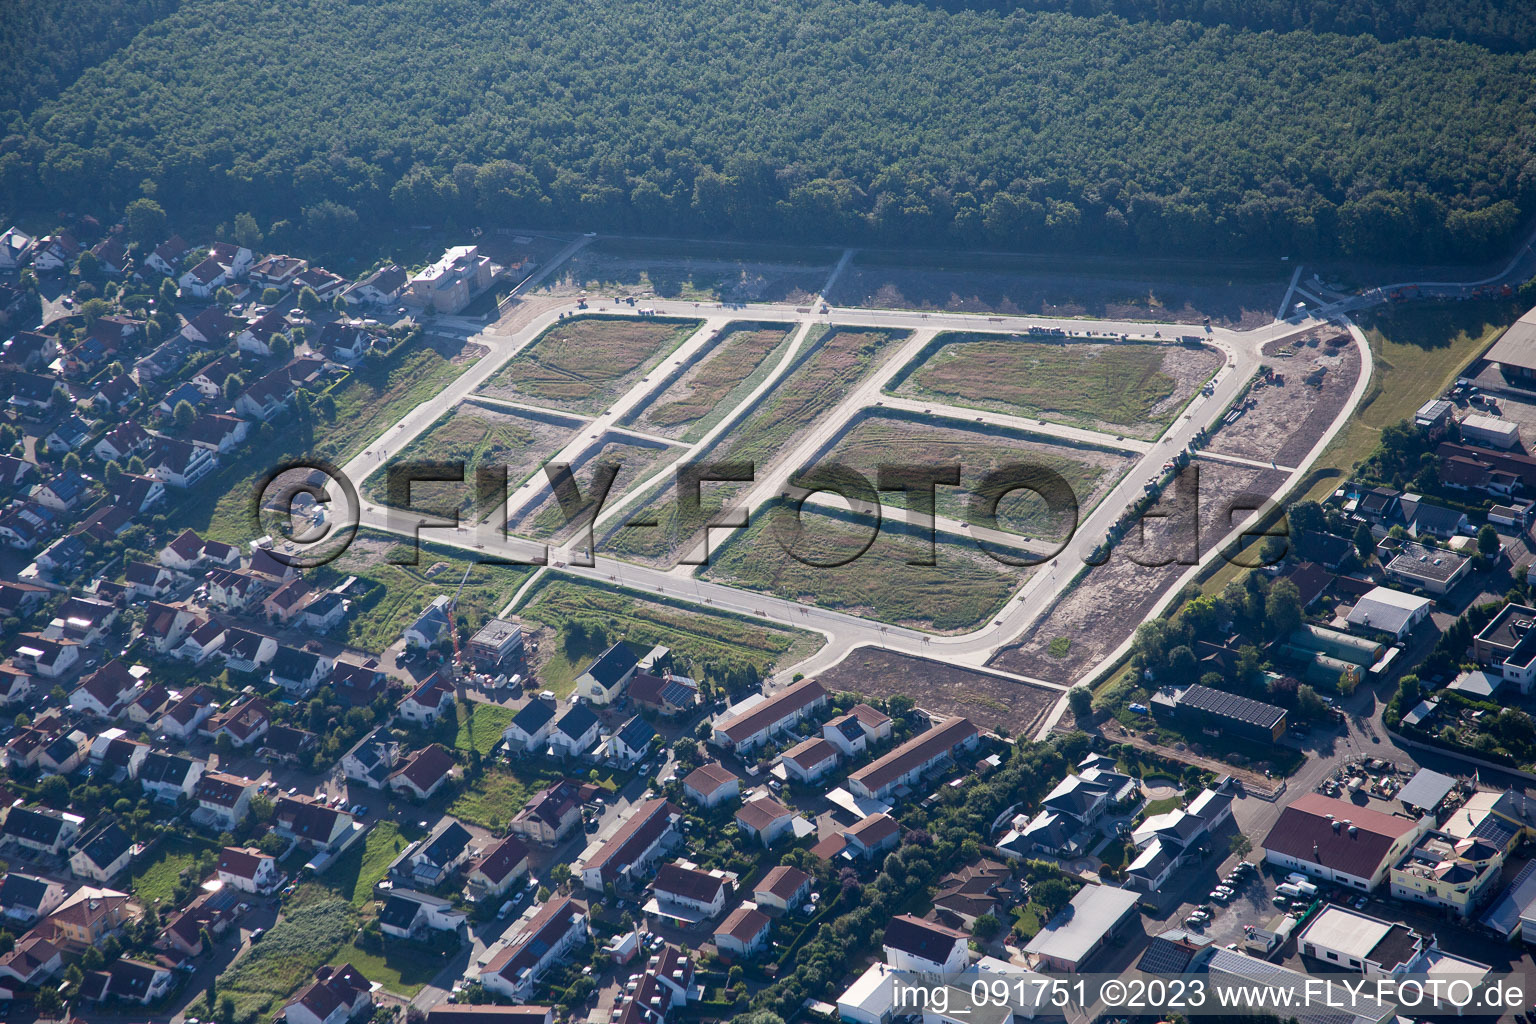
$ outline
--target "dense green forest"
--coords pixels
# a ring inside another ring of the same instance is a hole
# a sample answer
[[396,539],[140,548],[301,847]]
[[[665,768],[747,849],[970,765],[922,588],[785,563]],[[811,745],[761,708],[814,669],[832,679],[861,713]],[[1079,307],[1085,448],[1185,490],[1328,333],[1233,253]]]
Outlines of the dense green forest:
[[5,0],[0,6],[0,63],[7,71],[6,88],[0,91],[0,125],[17,112],[28,112],[44,100],[54,98],[86,68],[96,64],[133,39],[139,31],[175,9],[180,0]]
[[[684,5],[635,0],[531,3],[496,0],[185,0],[28,114],[13,114],[0,148],[0,212],[118,210],[147,188],[175,217],[220,220],[248,210],[277,235],[345,247],[357,234],[405,223],[458,221],[846,242],[1194,253],[1336,253],[1423,259],[1473,259],[1507,245],[1536,205],[1536,56],[1429,36],[1479,36],[1527,15],[1532,1],[1351,0],[1330,15],[1324,0],[1037,0],[1150,18],[854,0],[704,0]],[[1411,39],[1236,27],[1223,19],[1259,25],[1416,26]]]
[[1450,4],[1444,0],[1017,0],[1000,4],[953,0],[953,6],[978,6],[1060,11],[1082,16],[1112,14],[1134,20],[1189,20],[1204,25],[1221,25],[1258,30],[1368,34],[1386,41],[1417,36],[1468,41],[1499,51],[1527,50],[1536,44],[1536,0],[1462,0]]

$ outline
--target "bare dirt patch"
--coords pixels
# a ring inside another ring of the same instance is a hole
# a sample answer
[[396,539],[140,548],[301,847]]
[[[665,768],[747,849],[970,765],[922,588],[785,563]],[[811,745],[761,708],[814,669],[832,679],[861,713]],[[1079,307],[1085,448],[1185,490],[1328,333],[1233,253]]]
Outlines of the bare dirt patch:
[[1292,342],[1272,343],[1263,350],[1264,363],[1274,371],[1273,382],[1257,381],[1242,404],[1242,415],[1220,427],[1208,447],[1210,451],[1277,463],[1278,467],[1294,465],[1308,454],[1347,403],[1361,370],[1360,354],[1348,334],[1331,327],[1314,330]]
[[[1034,537],[1059,538],[1072,524],[1068,513],[1052,514],[1039,494],[1024,489],[1001,494],[995,523],[988,523],[976,503],[982,499],[999,497],[999,484],[987,495],[987,476],[1007,464],[1022,464],[1057,473],[1073,491],[1080,519],[1112,488],[1132,463],[1128,456],[1099,449],[1052,443],[1032,435],[951,420],[884,411],[871,411],[858,415],[834,440],[829,449],[811,459],[790,482],[797,484],[808,470],[830,466],[849,467],[871,481],[877,480],[879,465],[899,465],[925,470],[952,465],[960,467],[960,486],[935,488],[937,515]],[[905,492],[893,491],[879,495],[887,511],[907,507]]]
[[949,715],[962,715],[987,729],[1006,728],[1012,735],[1031,734],[1061,695],[1056,691],[949,664],[878,648],[861,648],[816,678],[828,689],[886,698],[898,695],[910,696],[923,709]]
[[772,369],[793,331],[790,324],[743,321],[730,324],[720,332],[720,339],[630,421],[638,430],[692,442],[703,435],[757,386]]
[[1157,343],[1091,343],[1024,336],[950,332],[938,335],[917,362],[904,368],[896,393],[1148,439],[1157,437],[1224,360],[1220,353],[1210,348]]
[[[417,481],[410,488],[410,507],[430,514],[457,507],[464,515],[475,515],[473,473],[478,466],[506,466],[509,488],[515,488],[544,461],[562,448],[576,432],[575,426],[470,400],[459,403],[401,451],[394,462],[465,462],[466,483]],[[372,501],[389,501],[386,466],[367,477],[362,490]]]
[[681,447],[645,443],[609,432],[583,452],[571,469],[582,498],[588,499],[574,519],[567,516],[547,482],[534,503],[527,506],[509,522],[509,529],[514,533],[538,539],[554,538],[562,542],[573,535],[590,517],[593,479],[601,463],[617,463],[620,467],[605,500],[605,505],[613,505],[636,483],[651,476],[658,468],[674,461],[685,452]]
[[595,416],[700,327],[701,321],[687,319],[585,316],[565,320],[552,326],[481,386],[482,394]]
[[1045,257],[956,254],[929,258],[900,253],[860,252],[840,276],[830,297],[838,305],[945,310],[1154,321],[1196,324],[1209,315],[1214,323],[1239,329],[1258,327],[1271,321],[1288,285],[1289,271],[1266,264],[1160,263]]
[[[1143,521],[1144,531],[1133,528],[1115,547],[1104,565],[1094,567],[1021,637],[999,650],[987,664],[1004,670],[1069,686],[1110,654],[1146,619],[1157,600],[1205,549],[1219,542],[1261,497],[1270,495],[1285,481],[1285,472],[1203,462],[1180,474],[1185,486],[1171,485]],[[1173,560],[1162,566],[1143,564],[1165,559]],[[1060,638],[1070,639],[1064,651]],[[1189,527],[1198,522],[1198,533]]]

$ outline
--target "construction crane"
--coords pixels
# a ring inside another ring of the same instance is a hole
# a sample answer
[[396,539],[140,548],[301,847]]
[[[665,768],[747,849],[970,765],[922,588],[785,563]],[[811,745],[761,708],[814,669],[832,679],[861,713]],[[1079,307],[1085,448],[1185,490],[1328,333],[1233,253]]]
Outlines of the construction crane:
[[459,598],[473,565],[467,567],[448,607],[450,636],[452,641],[453,659],[452,665],[453,671],[457,674],[461,657],[456,622],[454,616]]

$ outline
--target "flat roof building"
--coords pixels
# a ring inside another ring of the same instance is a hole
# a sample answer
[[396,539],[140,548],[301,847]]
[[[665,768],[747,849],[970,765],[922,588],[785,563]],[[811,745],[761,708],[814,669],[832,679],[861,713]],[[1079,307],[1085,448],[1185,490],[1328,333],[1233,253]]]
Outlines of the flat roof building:
[[1090,884],[1080,889],[1068,906],[1057,913],[1036,935],[1025,948],[1025,952],[1033,956],[1041,969],[1077,972],[1099,950],[1122,933],[1126,925],[1135,915],[1140,895],[1133,890]]

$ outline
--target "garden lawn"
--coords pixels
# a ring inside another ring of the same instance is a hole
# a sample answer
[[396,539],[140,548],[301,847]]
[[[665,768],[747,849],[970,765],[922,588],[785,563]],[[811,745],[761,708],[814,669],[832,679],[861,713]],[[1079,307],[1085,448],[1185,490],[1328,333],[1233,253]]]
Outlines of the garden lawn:
[[323,884],[335,890],[355,907],[361,908],[373,898],[373,886],[385,876],[388,866],[407,844],[397,825],[391,821],[378,821],[361,843],[356,843],[321,876]]
[[454,745],[456,749],[465,751],[473,749],[483,755],[488,754],[501,739],[503,731],[516,715],[516,710],[498,705],[473,702],[467,710],[463,704],[459,704],[459,726]]
[[142,861],[135,866],[129,888],[138,901],[146,906],[158,903],[168,906],[173,898],[182,871],[193,866],[199,851],[181,842],[161,842],[148,861]]

